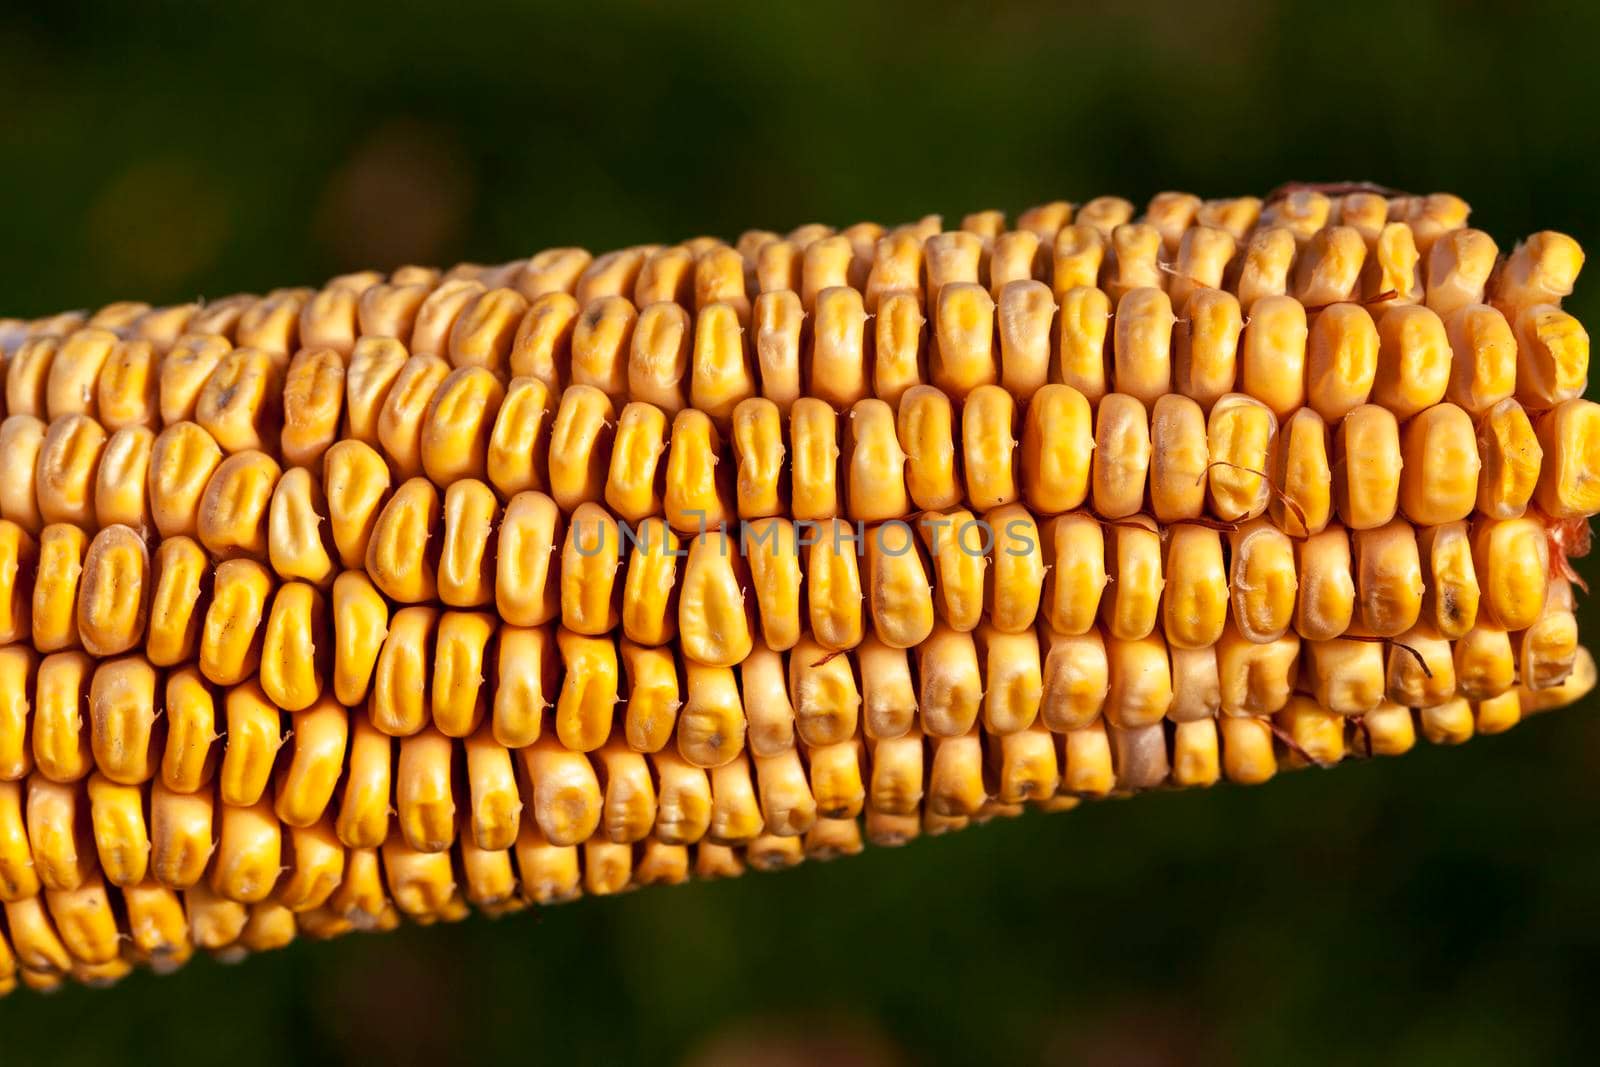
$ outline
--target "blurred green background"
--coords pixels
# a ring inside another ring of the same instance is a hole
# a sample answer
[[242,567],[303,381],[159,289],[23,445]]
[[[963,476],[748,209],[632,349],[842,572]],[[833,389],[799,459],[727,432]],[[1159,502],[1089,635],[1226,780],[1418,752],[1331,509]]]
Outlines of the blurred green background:
[[[604,247],[814,221],[892,220],[1118,192],[1140,202],[1165,187],[1216,195],[1264,191],[1288,179],[1370,179],[1414,191],[1458,191],[1504,247],[1535,228],[1556,227],[1600,248],[1593,55],[1600,13],[1482,3],[1117,5],[883,3],[530,5],[353,1],[295,11],[289,4],[69,4],[0,14],[0,314],[31,315],[129,297],[168,302],[317,280],[344,268],[511,258],[553,244]],[[15,996],[0,1005],[0,1062],[146,1062],[750,1062],[910,1063],[1472,1063],[1574,1061],[1592,1054],[1592,993],[1600,976],[1600,724],[1591,706],[1536,720],[1503,737],[1241,789],[1106,803],[780,874],[581,903],[532,916],[297,947],[232,968],[199,961],[174,978],[133,977],[115,991]],[[1600,286],[1589,276],[1570,305],[1594,323]]]

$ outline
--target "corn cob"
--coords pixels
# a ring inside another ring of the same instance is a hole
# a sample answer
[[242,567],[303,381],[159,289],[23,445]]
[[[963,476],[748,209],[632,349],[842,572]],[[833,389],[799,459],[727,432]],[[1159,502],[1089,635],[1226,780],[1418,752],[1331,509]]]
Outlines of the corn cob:
[[323,286],[167,309],[128,304],[0,326],[6,368],[0,456],[0,988],[114,981],[137,962],[170,969],[200,948],[229,959],[309,937],[444,919],[841,855],[1022,811],[1150,788],[1264,781],[1284,769],[1489,734],[1588,692],[1596,667],[1577,640],[1570,566],[1600,501],[1600,408],[1586,401],[1588,335],[1561,307],[1583,262],[1572,239],[1544,232],[1503,256],[1457,198],[1303,187],[1261,200],[1158,195],[1143,214],[1118,197],[968,217],[951,233],[934,217],[890,230],[870,224],[589,253],[557,248],[505,266],[347,274]]

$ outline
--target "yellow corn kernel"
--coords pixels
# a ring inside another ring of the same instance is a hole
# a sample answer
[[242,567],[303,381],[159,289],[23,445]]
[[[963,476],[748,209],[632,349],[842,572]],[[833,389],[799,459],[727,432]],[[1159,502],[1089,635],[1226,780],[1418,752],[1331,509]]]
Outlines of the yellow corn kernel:
[[72,523],[86,529],[92,529],[95,523],[94,507],[94,489],[97,471],[107,435],[99,425],[83,414],[68,414],[51,422],[41,445],[35,467],[34,480],[40,517],[46,523]]
[[32,416],[15,414],[0,423],[0,517],[30,534],[37,534],[43,523],[39,513],[36,485],[37,462],[47,430],[45,424]]
[[259,680],[269,699],[286,711],[300,711],[311,706],[322,693],[331,647],[328,641],[327,611],[322,594],[315,587],[303,582],[289,582],[280,587],[275,595],[263,634]]
[[1375,240],[1388,218],[1388,201],[1377,193],[1358,192],[1347,194],[1341,198],[1337,210],[1341,224],[1355,229],[1369,242]]
[[1183,787],[1205,787],[1215,784],[1221,774],[1217,725],[1215,719],[1209,718],[1179,722],[1174,729],[1170,777],[1173,784]]
[[[906,649],[892,648],[876,633],[867,633],[867,637],[856,651],[856,665],[861,673],[862,728],[866,729],[867,737],[901,737],[914,727],[917,716],[917,692],[910,676],[910,655]],[[750,682],[746,681],[746,704],[754,707],[755,703],[749,696]]]
[[265,899],[271,892],[280,872],[282,830],[268,803],[262,800],[251,806],[222,805],[218,821],[217,848],[208,883],[213,892],[226,899],[243,903],[254,903]]
[[812,750],[810,754],[810,785],[821,818],[852,819],[858,816],[864,807],[866,795],[862,766],[864,755],[860,739],[852,739]]
[[1274,641],[1283,636],[1293,619],[1298,584],[1292,541],[1267,519],[1256,519],[1242,525],[1230,535],[1230,583],[1234,622],[1249,641],[1260,642]]
[[159,353],[151,341],[142,339],[121,340],[114,346],[94,383],[96,416],[103,426],[112,431],[135,426],[148,428],[156,425],[158,406]]
[[213,476],[222,460],[221,450],[209,433],[194,423],[181,422],[169,425],[152,442],[148,473],[151,516],[162,538],[196,535],[202,500]]
[[813,335],[810,368],[811,395],[841,411],[869,395],[866,331],[867,316],[860,293],[854,288],[842,286],[825,289],[817,294],[813,320]]
[[[464,745],[469,801],[463,843],[469,839],[477,848],[488,851],[508,849],[514,845],[519,830],[522,801],[518,792],[511,752],[497,741],[488,730],[481,730],[465,738]],[[652,806],[650,821],[655,817]]]
[[[354,850],[376,848],[388,835],[391,798],[393,740],[363,717],[355,717],[351,726],[348,764],[339,798],[335,827],[338,838],[347,847]],[[353,852],[350,861],[352,865],[357,861]]]
[[547,842],[558,847],[578,844],[589,837],[598,829],[603,803],[599,782],[592,764],[586,755],[563,748],[555,738],[546,736],[518,753],[532,794],[526,799],[538,829]]
[[1362,234],[1352,227],[1330,225],[1316,232],[1311,238],[1297,262],[1293,289],[1295,297],[1308,308],[1317,308],[1357,298],[1361,295],[1359,287],[1367,254],[1367,246]]
[[[1209,298],[1200,294],[1221,292],[1226,269],[1237,248],[1236,238],[1226,230],[1210,226],[1198,225],[1187,229],[1180,235],[1176,247],[1170,250],[1177,255],[1168,286],[1169,295],[1174,308],[1192,319],[1199,304]],[[1237,312],[1237,300],[1230,295],[1235,312]]]
[[1482,608],[1495,623],[1509,631],[1525,629],[1537,621],[1544,609],[1549,574],[1549,548],[1542,523],[1533,518],[1518,518],[1500,521],[1481,519],[1473,523],[1472,534],[1473,560],[1482,593]]
[[255,682],[232,686],[225,697],[226,741],[218,778],[218,800],[224,804],[245,808],[256,804],[266,790],[277,754],[284,742],[280,710],[269,702]]
[[424,473],[424,433],[432,405],[452,371],[448,363],[435,356],[416,354],[406,362],[395,377],[376,420],[376,439],[399,478],[414,478]]
[[480,294],[465,306],[455,321],[449,339],[448,350],[451,363],[458,368],[481,367],[496,375],[503,374],[507,366],[514,337],[528,307],[528,300],[515,289],[497,288]]
[[1413,527],[1401,519],[1382,527],[1354,532],[1352,553],[1361,626],[1367,634],[1382,637],[1394,637],[1412,628],[1420,617],[1424,590],[1418,547]]
[[229,456],[220,463],[212,474],[200,499],[196,535],[213,557],[224,560],[242,556],[258,559],[268,559],[268,522],[271,499],[281,472],[279,465],[263,452],[245,451]]
[[[1320,311],[1312,322],[1306,344],[1307,399],[1311,407],[1327,422],[1333,423],[1369,400],[1377,371],[1380,343],[1377,328],[1367,310],[1359,304],[1339,303]],[[1269,373],[1271,368],[1263,367],[1261,373]]]
[[283,426],[280,437],[283,460],[291,466],[308,467],[317,464],[338,435],[345,392],[345,369],[343,360],[339,353],[329,348],[307,348],[298,353],[290,363],[283,387]]
[[93,767],[88,724],[85,719],[93,661],[81,652],[71,651],[44,656],[37,669],[32,729],[32,751],[38,774],[54,782],[73,782],[87,775]]
[[[1482,466],[1478,481],[1477,510],[1490,519],[1513,519],[1522,515],[1535,491],[1543,470],[1543,450],[1533,425],[1524,409],[1515,399],[1507,398],[1494,405],[1479,421],[1477,431],[1478,450]],[[1552,457],[1554,465],[1559,469],[1559,462]]]
[[479,365],[457,368],[444,378],[432,396],[423,419],[419,447],[423,471],[438,485],[448,486],[459,478],[482,478],[486,474],[490,441],[506,391],[494,375]]
[[1356,589],[1352,568],[1349,535],[1343,527],[1334,525],[1294,544],[1295,564],[1299,582],[1298,597],[1293,624],[1296,632],[1308,640],[1319,641],[1338,637],[1348,629],[1354,616]]
[[39,334],[26,339],[10,355],[5,368],[5,410],[12,415],[27,415],[43,419],[48,419],[46,391],[52,365],[62,341],[61,337],[48,334]]
[[1482,231],[1463,228],[1442,236],[1434,242],[1429,252],[1426,273],[1426,306],[1442,317],[1447,317],[1461,307],[1481,303],[1485,294],[1485,286],[1499,256],[1499,250],[1492,238]]
[[240,347],[256,347],[270,353],[281,363],[286,363],[289,355],[298,349],[299,323],[303,307],[314,295],[310,289],[278,289],[269,293],[246,309],[240,317],[236,329],[236,340]]
[[76,605],[88,538],[82,529],[70,524],[52,523],[39,532],[37,573],[33,583],[31,622],[33,642],[38,651],[49,653],[79,645]]
[[620,658],[626,675],[628,695],[624,716],[624,731],[627,742],[635,751],[651,753],[661,751],[672,736],[681,703],[677,666],[673,653],[669,649],[644,647],[623,639],[620,646]]
[[1037,718],[1043,693],[1043,670],[1037,634],[1031,629],[1016,633],[1004,633],[986,624],[976,631],[976,646],[983,668],[983,726],[991,734],[1008,735],[1029,729]]
[[923,240],[912,232],[900,231],[883,237],[877,242],[864,292],[868,313],[881,314],[884,300],[895,293],[917,293],[920,298],[923,261]]
[[161,780],[167,788],[179,793],[193,793],[208,784],[214,772],[218,739],[215,700],[198,670],[193,667],[184,667],[167,675],[163,708],[166,720],[166,740],[160,771]]
[[432,853],[445,851],[454,843],[456,813],[451,780],[453,747],[450,739],[431,728],[401,739],[395,775],[396,823],[407,845],[416,851]]
[[1397,306],[1386,311],[1377,319],[1380,342],[1378,364],[1372,391],[1372,402],[1388,410],[1395,418],[1403,420],[1437,403],[1443,398],[1451,376],[1452,352],[1444,324],[1434,311],[1419,306]]
[[432,661],[431,647],[439,612],[431,606],[419,605],[404,608],[394,614],[374,671],[369,711],[373,724],[392,736],[403,737],[416,733],[426,725],[429,717],[427,680]]
[[47,417],[52,420],[67,414],[82,414],[97,421],[99,416],[96,385],[102,369],[118,341],[118,335],[106,329],[86,328],[74,332],[61,343],[50,363],[45,383],[45,409]]
[[94,503],[97,520],[101,526],[120,524],[128,526],[141,533],[147,532],[151,525],[150,503],[147,491],[147,481],[154,437],[150,430],[141,426],[129,426],[118,430],[108,439],[96,472]]
[[120,887],[134,885],[143,881],[148,871],[150,840],[145,818],[143,792],[137,784],[116,784],[98,773],[88,779],[86,790],[90,804],[90,818],[100,866],[107,880]]
[[[750,621],[745,602],[745,582],[742,574],[737,541],[726,531],[714,530],[702,533],[691,542],[683,568],[679,597],[679,640],[684,655],[700,663],[716,666],[732,666],[744,658],[752,647]],[[859,615],[859,579],[855,582],[856,608]],[[818,556],[813,552],[813,567]]]
[[743,749],[746,730],[746,722],[742,699],[736,684],[734,672],[729,667],[711,666],[691,662],[686,665],[686,698],[678,715],[677,746],[679,754],[692,765],[705,768],[718,767],[735,758]]
[[1175,320],[1168,295],[1159,288],[1145,287],[1130,290],[1118,301],[1113,334],[1113,359],[1112,384],[1117,393],[1128,395],[1148,406],[1171,389],[1171,343]]
[[144,637],[146,618],[146,598],[150,574],[149,556],[143,540],[130,528],[119,524],[101,529],[88,548],[78,595],[76,628],[86,650],[92,655],[102,657],[118,655],[136,646]]
[[[721,448],[720,436],[709,416],[692,408],[680,412],[673,422],[663,501],[664,514],[674,530],[684,533],[692,533],[721,525],[732,515],[733,505],[729,488],[728,472],[719,469]],[[562,504],[565,511],[576,505]]]
[[1320,706],[1340,715],[1360,715],[1372,710],[1383,698],[1387,685],[1382,644],[1373,642],[1335,639],[1324,641],[1311,641],[1305,646],[1307,658],[1306,683]]
[[195,400],[194,421],[210,433],[226,454],[269,449],[275,437],[268,431],[276,416],[281,385],[273,355],[256,348],[240,347],[222,356]]
[[1069,731],[1064,738],[1063,775],[1061,789],[1067,793],[1091,797],[1108,795],[1114,782],[1110,744],[1104,723],[1097,718],[1087,726]]
[[152,736],[157,714],[156,692],[158,679],[155,671],[142,656],[129,656],[119,659],[102,661],[95,671],[90,690],[91,746],[98,768],[107,778],[119,784],[137,785],[155,776],[157,753]]
[[806,635],[789,653],[788,692],[783,701],[792,720],[793,727],[808,746],[814,747],[842,742],[854,735],[859,718],[862,700],[848,656],[836,655],[810,635]]
[[690,403],[721,426],[725,426],[737,404],[757,392],[745,346],[744,332],[736,309],[727,303],[713,303],[700,308],[696,317],[690,379]]
[[1289,698],[1298,674],[1301,642],[1299,636],[1291,631],[1273,642],[1260,643],[1246,640],[1236,627],[1227,627],[1216,645],[1221,710],[1225,715],[1269,716],[1282,708]]
[[589,252],[576,248],[554,248],[542,251],[529,258],[516,273],[516,289],[532,302],[547,294],[556,293],[569,294],[593,259]]
[[441,359],[448,354],[451,333],[463,311],[487,291],[487,287],[475,278],[447,277],[422,301],[413,324],[409,346],[413,355]]
[[914,652],[918,672],[921,727],[933,737],[956,737],[968,733],[976,722],[981,708],[982,681],[975,643],[971,635],[940,624]]
[[[787,416],[790,406],[800,395],[800,333],[804,314],[799,297],[787,288],[776,291],[767,291],[758,296],[753,306],[754,326],[754,353],[759,372],[762,396],[777,404],[782,415]],[[682,407],[681,399],[673,412]],[[682,395],[681,384],[678,389],[678,397]]]
[[326,695],[315,706],[294,717],[292,757],[278,772],[275,789],[274,810],[278,818],[287,825],[299,828],[314,827],[327,810],[341,776],[349,738],[348,716],[346,710]]
[[586,502],[573,511],[561,558],[560,597],[563,626],[577,633],[598,636],[615,628],[619,621],[617,606],[619,600],[618,573],[621,566],[623,534],[618,524],[602,506]]
[[1386,696],[1390,701],[1410,707],[1425,708],[1437,706],[1453,697],[1457,688],[1451,644],[1424,622],[1397,638],[1388,650],[1387,680]]
[[[846,469],[847,511],[855,520],[870,522],[898,518],[911,510],[905,479],[906,458],[898,439],[895,413],[884,400],[863,399],[850,408],[846,429]],[[754,517],[747,514],[741,506],[741,517]],[[774,418],[773,429],[778,428]]]
[[[1095,227],[1079,224],[1063,225],[1056,235],[1052,247],[1052,278],[1053,288],[1059,302],[1065,307],[1068,295],[1072,289],[1096,290],[1097,280],[1104,262],[1107,240],[1106,235]],[[1109,300],[1105,307],[1109,319]]]
[[1040,539],[1045,573],[1042,601],[1043,616],[1052,629],[1067,635],[1083,634],[1091,628],[1098,614],[1103,590],[1108,581],[1103,530],[1098,521],[1084,513],[1073,513],[1050,520],[1042,531]]
[[1051,328],[1056,308],[1054,296],[1049,287],[1025,274],[999,288],[996,298],[998,305],[997,319],[1001,364],[1001,384],[1020,401],[1027,402],[1048,380],[1051,358]]
[[633,289],[632,299],[642,312],[647,305],[658,304],[662,306],[694,306],[694,295],[696,276],[694,253],[686,246],[661,248],[651,255],[642,266]]
[[1096,414],[1096,438],[1092,464],[1092,500],[1095,511],[1106,519],[1120,519],[1136,513],[1143,507],[1146,477],[1150,461],[1151,445],[1149,421],[1144,405],[1135,397],[1113,392],[1101,400]]
[[710,771],[713,799],[711,824],[707,833],[708,839],[722,844],[735,845],[752,841],[764,831],[765,825],[752,778],[749,760],[742,754],[733,760]]
[[[1169,528],[1165,553],[1165,588],[1161,595],[1162,629],[1169,644],[1183,648],[1200,648],[1212,644],[1219,638],[1228,609],[1229,593],[1221,538],[1218,532],[1202,526],[1181,523]],[[1119,528],[1113,539],[1120,553],[1126,547],[1145,548],[1141,543],[1147,535]],[[1119,556],[1119,575],[1135,562],[1153,577],[1159,577],[1160,567],[1142,558],[1129,559]],[[1124,625],[1120,636],[1144,636],[1130,631],[1137,628]],[[1120,602],[1128,595],[1123,587],[1117,595]],[[1140,575],[1136,580],[1148,584],[1150,578]],[[1120,535],[1131,533],[1134,540],[1130,542]]]
[[930,284],[930,301],[935,310],[929,371],[931,383],[957,401],[964,400],[970,392],[979,386],[993,384],[1000,379],[993,346],[995,304],[988,291],[974,282],[963,281],[949,284],[935,291]]
[[1112,256],[1105,285],[1109,298],[1119,303],[1129,292],[1141,288],[1161,288],[1164,281],[1160,267],[1162,248],[1162,235],[1155,227],[1140,223],[1126,223],[1115,227],[1110,234]]
[[864,531],[865,594],[871,615],[873,633],[890,647],[909,648],[921,641],[931,630],[934,621],[933,588],[916,544],[916,535],[910,525],[902,521],[894,520]]
[[556,639],[563,670],[563,678],[555,709],[555,724],[557,736],[563,745],[574,751],[587,752],[599,748],[610,735],[616,706],[619,702],[620,682],[616,648],[611,638],[586,636],[563,629],[557,632]]
[[1170,393],[1158,398],[1151,411],[1152,452],[1149,479],[1152,510],[1157,520],[1163,524],[1201,517],[1204,507],[1209,460],[1209,446],[1205,415],[1197,402],[1176,394]]
[[1322,766],[1339,763],[1346,754],[1343,716],[1320,706],[1313,699],[1298,694],[1291,697],[1288,702],[1274,717],[1275,725],[1294,742],[1286,759],[1293,766],[1303,766],[1308,760]]
[[147,880],[137,885],[121,887],[121,895],[126,909],[128,934],[132,947],[156,973],[166,973],[186,960],[191,950],[187,923],[180,900],[173,891],[153,880]]
[[22,979],[39,992],[49,992],[54,990],[61,974],[72,967],[71,957],[57,936],[45,910],[43,896],[37,896],[6,903],[4,911],[16,959],[20,965]]
[[621,295],[610,295],[587,303],[574,326],[571,342],[571,384],[593,386],[601,391],[616,405],[628,397],[628,365],[636,314],[633,304]]
[[211,602],[207,608],[199,643],[199,667],[208,679],[217,685],[232,685],[243,681],[255,672],[260,660],[262,625],[275,584],[268,569],[252,560],[227,560],[215,568]]
[[1505,630],[1486,622],[1474,627],[1456,640],[1454,650],[1454,668],[1458,691],[1470,699],[1478,701],[1494,700],[1512,689],[1516,681],[1516,665],[1510,639]]
[[1242,255],[1236,286],[1236,291],[1241,309],[1246,316],[1252,315],[1255,304],[1265,297],[1287,295],[1289,275],[1297,250],[1295,233],[1264,218],[1261,226],[1251,233]]
[[1463,519],[1471,514],[1476,502],[1480,464],[1475,431],[1470,416],[1462,409],[1446,402],[1425,410],[1407,423],[1402,440],[1402,474],[1400,482],[1399,505],[1405,516],[1419,526],[1441,525]]
[[792,405],[790,429],[791,445],[792,492],[790,509],[795,519],[811,522],[830,519],[840,514],[840,498],[838,482],[839,446],[838,417],[833,408],[818,399],[806,397]]
[[1389,522],[1396,512],[1403,475],[1403,459],[1397,422],[1393,412],[1374,403],[1355,408],[1340,422],[1335,438],[1333,496],[1340,520],[1353,531],[1376,529]]
[[1014,502],[1020,497],[1015,475],[1015,451],[1019,442],[1015,439],[1016,407],[1012,395],[996,385],[984,385],[973,389],[963,405],[962,416],[963,464],[968,502],[976,508],[986,509]]
[[[803,547],[794,524],[783,518],[757,519],[743,526],[739,548],[749,569],[750,585],[754,592],[764,642],[776,650],[791,648],[800,635],[801,585],[800,551]],[[673,560],[667,555],[659,565],[663,584]],[[662,591],[649,599],[646,604],[665,598],[671,592],[663,586]],[[667,551],[675,551],[677,542],[673,540],[665,546]],[[828,536],[811,529],[806,536]]]
[[28,741],[28,730],[32,712],[32,688],[39,657],[25,643],[0,648],[0,782],[18,781],[24,778],[32,768],[32,756]]
[[1157,722],[1165,716],[1172,703],[1172,677],[1166,645],[1158,632],[1136,640],[1107,639],[1106,644],[1109,688],[1105,700],[1104,711],[1107,721],[1121,727],[1138,727]]
[[1521,242],[1489,282],[1493,303],[1511,317],[1522,308],[1538,304],[1558,304],[1570,294],[1585,257],[1581,248],[1572,237],[1553,231],[1542,231]]
[[76,783],[65,784],[50,781],[35,773],[27,781],[26,823],[36,873],[44,890],[72,890],[82,885],[94,872],[97,859],[84,792]]
[[1019,215],[1016,224],[1018,229],[1035,233],[1046,243],[1050,242],[1055,236],[1072,218],[1073,206],[1066,201],[1056,201],[1030,208]]
[[1168,644],[1168,650],[1173,682],[1173,700],[1166,717],[1178,724],[1213,718],[1222,712],[1221,682],[1215,644],[1195,649],[1185,649]]
[[[933,386],[919,386],[908,389],[903,396],[897,415],[897,428],[901,448],[906,460],[906,484],[911,500],[919,508],[932,511],[960,503],[961,493],[955,473],[954,414],[948,397]],[[794,462],[795,482],[811,494],[832,467],[826,456],[819,456],[806,469],[806,476],[802,478],[802,464],[797,443]],[[796,518],[819,518],[828,516],[800,513],[797,509]],[[802,402],[794,410],[801,410]]]
[[[792,836],[805,833],[816,822],[817,806],[803,767],[795,750],[791,748],[766,757],[757,756],[755,760],[760,807],[767,832],[781,836]],[[920,738],[914,743],[915,755],[916,792],[920,799],[921,747]],[[875,761],[875,773],[884,765]]]
[[1218,399],[1209,415],[1207,429],[1209,463],[1207,491],[1212,513],[1224,522],[1239,522],[1255,518],[1266,511],[1270,496],[1267,469],[1277,431],[1277,421],[1271,410],[1260,401],[1242,394],[1229,394]]
[[1269,499],[1269,510],[1274,520],[1290,534],[1313,536],[1326,526],[1333,509],[1333,500],[1330,488],[1333,479],[1328,454],[1328,432],[1322,418],[1311,408],[1301,408],[1286,420],[1276,440],[1271,459],[1272,483],[1281,490]]
[[487,651],[495,629],[492,617],[477,613],[446,611],[439,619],[432,670],[431,708],[433,724],[447,737],[464,737],[474,732],[486,714],[489,695],[484,684]]
[[1410,709],[1386,702],[1362,716],[1362,732],[1372,755],[1402,755],[1415,745],[1415,724]]
[[[790,700],[784,655],[758,644],[739,666],[739,683],[747,715],[747,744],[755,757],[774,756],[794,748],[795,710]],[[826,653],[818,652],[811,663]]]
[[1057,383],[1042,386],[1027,405],[1022,433],[1020,466],[1023,495],[1032,511],[1040,516],[1053,515],[1079,507],[1087,497],[1094,440],[1090,407],[1084,395],[1070,386]]
[[978,280],[984,244],[976,235],[964,232],[947,232],[927,236],[923,242],[924,262],[928,307],[937,309],[943,288],[951,284],[975,284]]
[[1254,717],[1223,716],[1217,723],[1221,743],[1223,772],[1229,781],[1241,784],[1259,784],[1269,779],[1276,771],[1276,762],[1273,751],[1273,737],[1268,720]]
[[942,514],[928,513],[920,517],[917,526],[934,567],[935,587],[935,606],[942,621],[956,630],[971,631],[980,621],[984,604],[985,574],[988,553],[992,548],[993,535],[971,512],[961,509]]
[[163,425],[169,426],[195,418],[198,400],[208,381],[224,356],[233,350],[228,338],[217,333],[193,328],[191,323],[191,331],[180,338],[160,363],[157,386],[159,416]]
[[1583,519],[1600,510],[1600,406],[1585,399],[1574,399],[1563,402],[1540,416],[1536,427],[1542,453],[1550,459],[1541,466],[1534,499],[1541,511],[1554,519]]

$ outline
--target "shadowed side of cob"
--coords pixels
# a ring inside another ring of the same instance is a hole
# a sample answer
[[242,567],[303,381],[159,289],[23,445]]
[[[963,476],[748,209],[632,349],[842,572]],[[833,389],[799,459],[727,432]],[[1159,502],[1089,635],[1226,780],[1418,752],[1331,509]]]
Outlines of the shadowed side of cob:
[[1578,643],[1570,565],[1600,504],[1600,407],[1586,401],[1588,335],[1562,307],[1584,259],[1570,237],[1542,232],[1503,254],[1458,198],[1388,196],[1367,188],[1292,187],[1264,200],[1157,195],[1143,211],[1115,197],[942,222],[821,227],[590,253],[559,248],[502,266],[348,274],[322,286],[166,309],[129,304],[0,326],[5,382],[0,471],[0,988],[113,981],[138,962],[169,969],[200,949],[231,957],[309,937],[465,916],[826,857],[1118,792],[1267,780],[1280,770],[1494,733],[1590,690],[1596,667]]

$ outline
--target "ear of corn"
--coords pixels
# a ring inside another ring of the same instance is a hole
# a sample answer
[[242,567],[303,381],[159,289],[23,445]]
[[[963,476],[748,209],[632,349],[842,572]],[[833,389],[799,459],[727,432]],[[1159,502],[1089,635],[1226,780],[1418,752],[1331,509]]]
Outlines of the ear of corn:
[[1143,213],[1117,197],[968,216],[951,232],[935,217],[892,229],[867,224],[589,253],[557,248],[503,266],[350,274],[323,285],[168,309],[131,304],[0,326],[5,361],[0,494],[0,990],[115,981],[135,963],[169,970],[202,949],[228,959],[307,938],[442,920],[827,858],[1106,794],[1268,780],[1280,770],[1492,734],[1589,691],[1596,666],[1578,642],[1569,565],[1600,502],[1600,408],[1586,400],[1588,335],[1562,307],[1584,258],[1570,237],[1540,233],[1504,255],[1455,196],[1396,197],[1304,187],[1264,201],[1160,194]]

